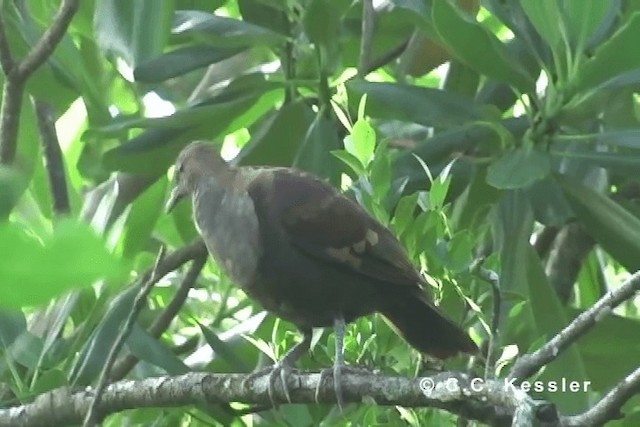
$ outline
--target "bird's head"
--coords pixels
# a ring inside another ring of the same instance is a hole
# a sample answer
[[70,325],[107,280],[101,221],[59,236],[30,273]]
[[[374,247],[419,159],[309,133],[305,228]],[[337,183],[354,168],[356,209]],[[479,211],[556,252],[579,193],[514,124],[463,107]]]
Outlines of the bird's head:
[[229,169],[226,163],[221,157],[214,146],[207,142],[201,141],[197,141],[189,144],[181,151],[176,161],[174,171],[173,188],[165,207],[166,212],[170,212],[179,201],[186,196],[192,194],[198,184],[203,178],[210,177],[214,177],[226,173]]

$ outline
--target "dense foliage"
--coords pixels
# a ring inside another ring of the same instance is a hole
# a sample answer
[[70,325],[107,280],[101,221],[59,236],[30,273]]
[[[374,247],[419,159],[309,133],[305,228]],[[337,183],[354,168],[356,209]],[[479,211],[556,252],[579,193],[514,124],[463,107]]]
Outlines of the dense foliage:
[[[221,146],[224,155],[243,165],[292,165],[318,174],[349,193],[395,233],[428,277],[434,299],[482,345],[492,375],[504,377],[518,356],[536,349],[640,267],[640,118],[637,92],[640,86],[640,3],[629,0],[410,1],[294,0],[84,0],[50,58],[24,82],[10,79],[4,57],[0,83],[4,83],[0,152],[0,408],[30,402],[37,395],[61,386],[83,387],[95,383],[138,290],[161,245],[177,251],[197,238],[188,203],[182,203],[170,216],[163,212],[175,156],[189,141],[206,138]],[[177,263],[153,289],[112,373],[112,379],[173,375],[196,369],[218,372],[246,372],[281,356],[299,338],[294,326],[265,314],[209,262],[204,265],[197,256]],[[539,372],[533,379],[591,381],[587,392],[531,393],[537,398],[552,401],[563,414],[583,413],[640,364],[640,306],[637,296],[625,302]],[[429,409],[348,405],[343,417],[330,406],[308,404],[261,412],[261,420],[281,424],[454,425],[453,414]],[[426,375],[431,368],[377,315],[352,324],[346,339],[346,361],[405,376]],[[53,18],[60,3],[42,0],[0,1],[3,30],[0,51],[9,51],[16,61],[26,56]],[[105,425],[179,425],[252,424],[252,415],[233,415],[243,404],[133,410],[109,416]],[[300,367],[310,370],[332,365],[334,336],[326,330]],[[640,400],[636,395],[623,406],[624,418],[610,425],[639,425]],[[479,271],[480,266],[500,277],[497,291]],[[463,358],[447,363],[447,370],[467,370]],[[12,90],[22,94],[16,111],[9,100]],[[46,142],[54,122],[58,141]],[[479,359],[471,370],[482,373],[485,361]],[[55,163],[55,145],[61,149],[63,163]]]

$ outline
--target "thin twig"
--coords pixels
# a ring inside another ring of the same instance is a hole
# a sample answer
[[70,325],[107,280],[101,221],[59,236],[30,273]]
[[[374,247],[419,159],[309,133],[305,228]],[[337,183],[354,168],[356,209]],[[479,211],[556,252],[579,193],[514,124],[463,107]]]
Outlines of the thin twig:
[[475,263],[471,268],[480,278],[491,285],[493,304],[492,316],[489,340],[485,365],[484,379],[491,379],[495,377],[495,366],[496,342],[500,321],[501,305],[500,278],[498,274],[481,266],[483,260],[479,260],[476,265]]
[[98,417],[97,411],[103,394],[107,385],[109,373],[115,361],[117,356],[134,326],[138,315],[145,305],[147,297],[153,286],[162,276],[158,273],[160,265],[164,258],[166,249],[165,246],[161,246],[158,254],[151,274],[148,280],[143,283],[134,301],[132,309],[130,313],[111,348],[101,373],[90,405],[83,423],[83,427],[91,427],[97,425]]
[[380,68],[397,59],[406,49],[408,44],[408,40],[401,43],[387,52],[386,52],[379,57],[372,60],[370,62],[367,69],[363,73],[364,76]]
[[34,104],[38,126],[40,132],[43,148],[46,168],[48,173],[50,186],[53,202],[53,211],[58,215],[67,215],[70,211],[70,205],[65,174],[64,162],[55,127],[52,108],[45,102],[34,100]]
[[562,420],[562,426],[578,427],[589,426],[600,426],[611,420],[621,418],[620,408],[632,397],[640,392],[640,367],[638,367],[611,390],[596,404],[591,408],[585,412],[579,415],[564,417]]
[[[188,295],[189,291],[193,286],[206,262],[207,256],[206,252],[194,259],[188,271],[182,281],[171,302],[167,305],[148,330],[149,335],[153,337],[158,338],[166,331],[182,307]],[[124,378],[131,369],[135,366],[139,359],[134,354],[128,354],[115,362],[109,376],[110,381],[116,381]]]
[[640,288],[640,272],[636,272],[619,287],[608,292],[589,309],[577,316],[571,323],[535,352],[524,355],[516,362],[509,375],[509,379],[516,378],[520,381],[529,377],[540,368],[556,358],[571,344],[593,327],[597,322],[611,313],[613,309],[623,302],[633,297]]

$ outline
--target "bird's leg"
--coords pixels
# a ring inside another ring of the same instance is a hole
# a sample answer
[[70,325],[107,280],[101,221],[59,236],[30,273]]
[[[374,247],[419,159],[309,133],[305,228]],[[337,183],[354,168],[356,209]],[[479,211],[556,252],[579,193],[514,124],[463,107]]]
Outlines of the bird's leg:
[[303,340],[292,347],[279,362],[275,364],[269,376],[268,392],[271,402],[274,407],[277,407],[274,397],[275,382],[279,375],[283,387],[283,391],[288,402],[291,403],[290,395],[287,384],[287,379],[299,358],[309,351],[312,338],[312,329],[302,329],[303,336]]
[[315,397],[317,403],[319,399],[319,393],[324,377],[330,373],[333,373],[334,388],[339,409],[341,412],[343,408],[342,385],[342,371],[345,366],[344,357],[344,340],[346,325],[343,317],[339,316],[334,319],[335,340],[335,360],[333,370],[324,369],[320,372],[320,376],[316,390]]
[[297,360],[309,351],[312,338],[312,329],[301,329],[303,336],[303,340],[292,347],[283,357],[280,361],[265,370],[260,370],[249,375],[244,381],[250,380],[262,375],[266,372],[269,372],[268,381],[268,394],[273,407],[277,409],[278,405],[274,397],[275,383],[279,376],[283,386],[283,391],[288,402],[291,403],[290,395],[287,384],[287,378],[291,372]]

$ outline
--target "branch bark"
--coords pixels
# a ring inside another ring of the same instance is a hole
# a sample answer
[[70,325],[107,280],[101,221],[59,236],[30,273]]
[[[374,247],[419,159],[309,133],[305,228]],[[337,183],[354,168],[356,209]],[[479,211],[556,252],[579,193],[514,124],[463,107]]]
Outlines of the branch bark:
[[640,289],[640,271],[635,273],[619,287],[610,291],[589,309],[578,316],[566,327],[539,349],[532,353],[524,355],[517,361],[509,374],[509,378],[525,379],[531,376],[539,369],[553,360],[571,344],[593,327],[597,322],[612,312],[613,309],[623,302],[633,297]]
[[58,215],[65,215],[70,213],[70,205],[65,174],[64,162],[55,127],[55,120],[52,109],[49,105],[42,101],[34,100],[34,105],[44,153],[45,163],[48,174],[51,194],[53,201],[53,211]]
[[64,0],[54,17],[51,25],[46,30],[23,59],[17,62],[12,56],[6,36],[4,21],[0,15],[0,64],[6,77],[3,90],[3,101],[0,113],[0,164],[12,164],[15,157],[21,108],[24,95],[25,82],[49,57],[66,32],[69,25],[78,8],[78,0]]
[[566,305],[572,296],[575,282],[584,260],[594,246],[595,242],[584,230],[583,226],[578,223],[573,223],[565,226],[558,232],[551,247],[545,270],[551,284],[555,289],[562,304]]
[[[345,402],[374,402],[380,405],[401,405],[407,407],[429,407],[442,409],[496,426],[511,425],[514,414],[531,414],[535,417],[540,407],[521,390],[506,385],[500,380],[479,382],[472,386],[472,378],[465,374],[446,372],[431,377],[412,378],[346,373],[343,378],[343,387]],[[269,405],[268,380],[265,376],[246,381],[247,376],[243,374],[224,374],[191,373],[174,377],[149,378],[138,381],[124,380],[107,386],[97,408],[100,414],[107,415],[134,408],[149,407],[175,407],[206,402],[242,402],[259,405]],[[86,413],[93,398],[94,391],[90,389],[74,392],[62,388],[38,396],[34,402],[20,406],[0,410],[0,427],[17,427],[79,424]],[[287,379],[293,403],[315,403],[315,390],[321,377],[319,373],[294,373]],[[336,403],[332,380],[327,378],[320,387],[319,403]],[[278,383],[274,398],[282,404],[288,403],[281,387]],[[531,425],[529,420],[516,425]]]

